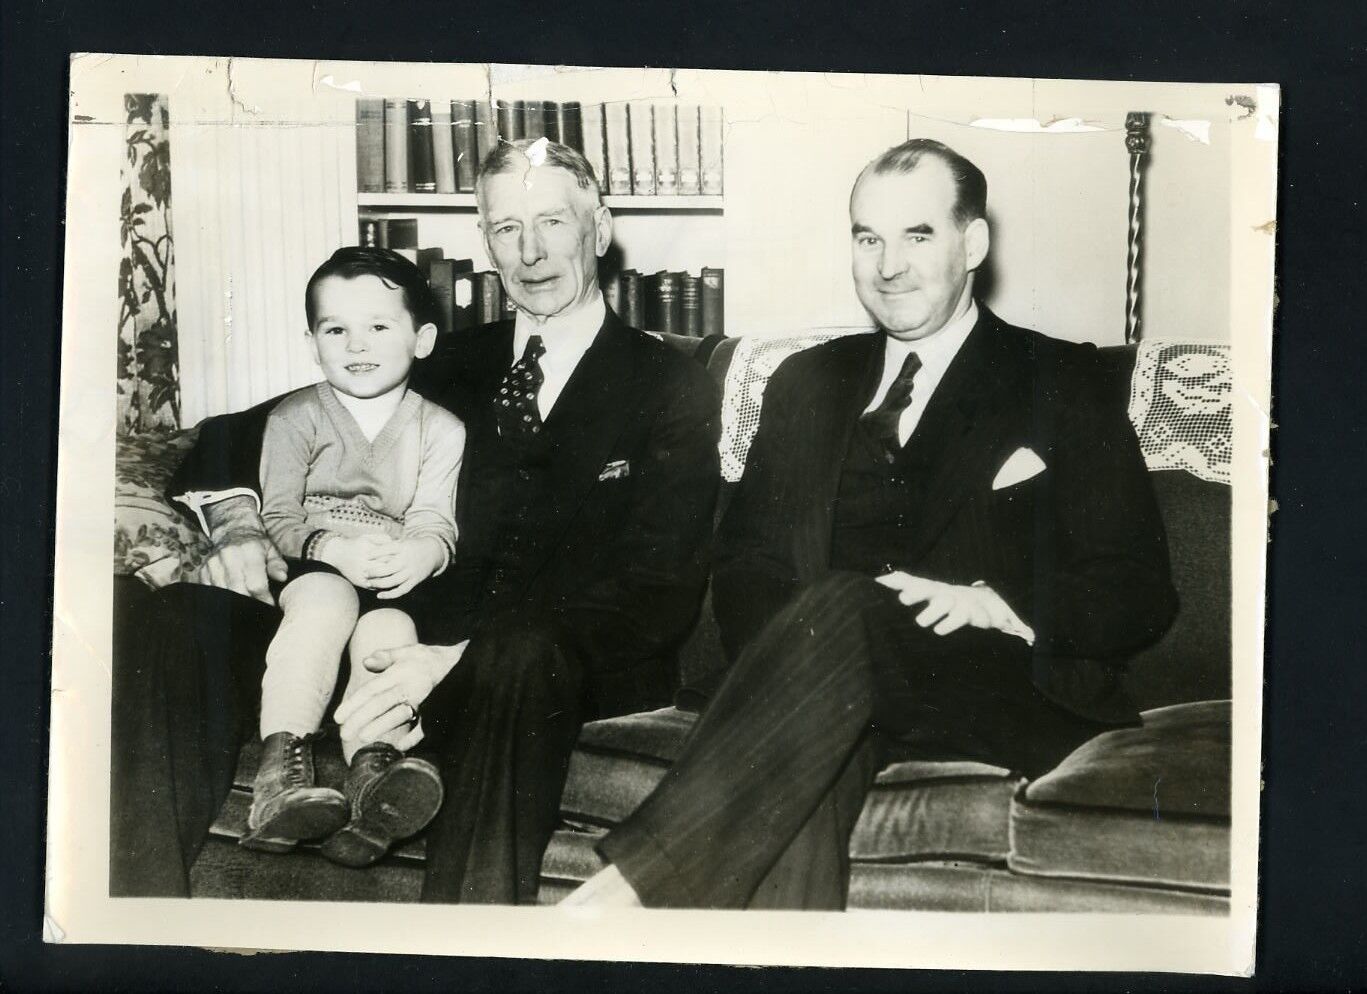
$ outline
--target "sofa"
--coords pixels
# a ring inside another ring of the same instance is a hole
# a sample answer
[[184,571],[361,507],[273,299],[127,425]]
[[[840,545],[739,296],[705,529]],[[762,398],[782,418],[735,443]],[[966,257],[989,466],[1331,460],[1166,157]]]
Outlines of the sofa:
[[[1136,428],[1164,519],[1181,609],[1166,637],[1131,660],[1126,686],[1143,710],[1143,726],[1110,731],[1082,745],[1054,770],[1030,782],[1006,769],[964,761],[895,763],[880,772],[851,839],[850,908],[967,911],[1151,912],[1216,915],[1228,912],[1230,829],[1230,386],[1228,350],[1222,345],[1173,341],[1101,349],[1103,374]],[[541,902],[553,903],[602,866],[594,842],[640,804],[678,754],[724,663],[708,603],[681,654],[675,707],[586,724],[576,747],[562,801],[562,822],[542,862]],[[365,871],[334,867],[308,846],[286,856],[251,852],[235,845],[245,827],[258,746],[250,742],[242,751],[233,789],[191,874],[194,896],[384,901],[417,899],[425,846],[420,835]],[[167,436],[119,439],[115,571],[155,588],[196,568],[206,552],[203,536],[165,504],[161,489],[196,433],[192,429]],[[741,474],[769,376],[784,357],[848,329],[833,329],[779,338],[666,338],[707,366],[723,389],[722,507]],[[334,734],[319,745],[319,780],[339,785],[345,773]]]

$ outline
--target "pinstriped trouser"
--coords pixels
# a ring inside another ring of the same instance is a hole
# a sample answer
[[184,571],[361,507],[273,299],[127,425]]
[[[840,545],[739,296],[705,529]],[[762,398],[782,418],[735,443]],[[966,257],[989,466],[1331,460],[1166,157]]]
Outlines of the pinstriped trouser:
[[843,909],[849,884],[848,841],[877,770],[889,758],[971,758],[1038,775],[1104,728],[1049,701],[1030,683],[1030,647],[1012,636],[972,628],[941,637],[915,624],[916,609],[899,604],[894,593],[862,575],[836,571],[800,590],[743,652],[696,727],[681,757],[640,809],[600,843],[600,852],[623,873],[647,906],[673,907]]

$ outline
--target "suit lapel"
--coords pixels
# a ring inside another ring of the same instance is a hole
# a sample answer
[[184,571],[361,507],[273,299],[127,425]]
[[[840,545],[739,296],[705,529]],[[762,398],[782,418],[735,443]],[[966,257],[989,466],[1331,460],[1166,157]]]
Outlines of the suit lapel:
[[1001,436],[1009,430],[1020,406],[1021,366],[1012,354],[995,316],[981,306],[979,319],[937,387],[910,441],[905,457],[911,466],[925,474],[923,513],[913,530],[911,554],[913,561],[926,553],[935,543],[964,500],[971,486],[982,481],[999,453]]
[[817,367],[817,380],[805,391],[811,402],[804,412],[803,428],[792,441],[799,458],[795,461],[799,469],[790,481],[796,493],[807,497],[794,503],[803,509],[800,519],[793,522],[793,562],[799,578],[812,579],[825,571],[829,563],[834,510],[845,459],[852,433],[881,373],[884,351],[884,335],[876,333],[842,339],[828,361]]

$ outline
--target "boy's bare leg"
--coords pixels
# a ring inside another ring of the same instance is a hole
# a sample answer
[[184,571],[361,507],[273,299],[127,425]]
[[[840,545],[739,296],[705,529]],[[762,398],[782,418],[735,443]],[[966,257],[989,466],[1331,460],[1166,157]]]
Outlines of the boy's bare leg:
[[[418,640],[415,624],[406,612],[394,608],[381,608],[363,614],[355,624],[350,643],[350,677],[343,699],[347,699],[360,687],[377,675],[364,667],[364,660],[377,651],[416,644]],[[342,742],[343,755],[349,765],[357,749],[370,743],[344,738]],[[400,728],[379,739],[397,747],[410,732],[406,729]]]
[[286,732],[303,737],[319,730],[335,686],[341,657],[356,622],[358,606],[356,591],[344,577],[328,573],[307,573],[289,582],[280,593],[279,604],[285,615],[266,653],[266,668],[262,683],[260,734],[263,740],[274,733]]

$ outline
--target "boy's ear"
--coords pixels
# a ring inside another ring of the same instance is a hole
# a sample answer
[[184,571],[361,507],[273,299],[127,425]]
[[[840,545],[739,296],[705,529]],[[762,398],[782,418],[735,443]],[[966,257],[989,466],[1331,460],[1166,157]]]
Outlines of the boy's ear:
[[310,329],[305,333],[310,345],[310,349],[315,363],[321,366],[321,358],[319,354],[317,339],[312,330]]
[[417,340],[415,348],[415,358],[421,359],[427,357],[434,349],[438,332],[437,326],[430,322],[421,326],[417,332]]

